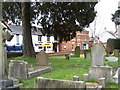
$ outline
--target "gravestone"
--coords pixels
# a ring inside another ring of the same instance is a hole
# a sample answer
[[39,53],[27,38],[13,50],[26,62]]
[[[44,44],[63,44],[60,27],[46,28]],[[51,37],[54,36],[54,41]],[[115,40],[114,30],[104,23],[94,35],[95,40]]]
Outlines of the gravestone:
[[110,62],[117,62],[118,61],[118,57],[110,56],[111,57],[106,57],[106,59]]
[[105,87],[105,78],[100,78],[98,82],[100,86],[101,85],[104,89]]
[[104,62],[105,51],[104,46],[100,43],[98,43],[92,46],[94,47],[91,48],[92,62],[92,66],[103,66]]
[[79,81],[79,78],[81,77],[77,76],[73,76],[72,80],[75,81]]
[[114,56],[118,57],[119,55],[119,49],[114,49],[113,52],[114,52]]
[[49,64],[48,59],[49,61],[48,55],[43,51],[41,51],[37,54],[36,59],[39,66],[48,66]]
[[92,66],[90,67],[89,68],[89,77],[93,79],[98,81],[99,79],[104,77],[106,82],[111,82],[112,80],[113,75],[112,77],[113,73],[112,75],[113,68],[109,66]]
[[[12,80],[8,78],[8,74],[7,69],[8,69],[7,62],[7,55],[5,46],[6,44],[6,40],[10,41],[12,38],[13,37],[12,34],[9,33],[10,32],[12,31],[9,29],[9,32],[8,31],[8,30],[3,27],[3,23],[6,27],[6,25],[2,20],[0,23],[0,90],[11,90],[15,89],[19,90],[19,87],[15,87],[13,84],[13,80]],[[0,1],[0,3],[0,13],[1,15],[1,9],[2,5]],[[0,14],[0,20],[2,19],[1,16]]]
[[9,66],[9,77],[11,77],[19,79],[27,79],[28,77],[27,73],[28,75],[28,63],[22,60],[11,60]]
[[86,58],[87,60],[91,60],[92,56],[91,58],[91,53],[89,52],[86,53]]

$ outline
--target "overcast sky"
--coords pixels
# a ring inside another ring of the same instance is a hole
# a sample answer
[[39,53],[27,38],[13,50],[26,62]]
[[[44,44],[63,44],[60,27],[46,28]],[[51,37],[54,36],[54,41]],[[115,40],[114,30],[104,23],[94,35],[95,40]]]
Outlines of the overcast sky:
[[[118,3],[120,0],[101,0],[96,4],[95,9],[97,11],[97,15],[95,19],[96,19],[96,28],[95,26],[96,30],[96,35],[99,35],[100,36],[100,40],[104,42],[106,42],[108,38],[114,38],[109,34],[105,32],[107,31],[113,31],[114,33],[115,29],[115,25],[114,22],[111,21],[112,16],[111,15],[112,13],[113,15],[118,8]],[[94,29],[94,22],[90,24],[90,28],[93,29]],[[91,32],[91,31],[89,28],[88,30]]]

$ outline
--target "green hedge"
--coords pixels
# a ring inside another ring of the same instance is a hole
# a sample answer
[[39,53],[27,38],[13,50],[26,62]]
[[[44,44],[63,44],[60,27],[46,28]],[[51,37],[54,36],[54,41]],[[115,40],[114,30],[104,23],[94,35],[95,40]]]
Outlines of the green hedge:
[[76,46],[75,51],[75,55],[76,57],[80,57],[80,47],[78,46]]
[[116,38],[118,39],[111,39],[111,38],[107,40],[107,48],[108,48],[113,51],[115,49],[119,49],[120,51],[120,39]]

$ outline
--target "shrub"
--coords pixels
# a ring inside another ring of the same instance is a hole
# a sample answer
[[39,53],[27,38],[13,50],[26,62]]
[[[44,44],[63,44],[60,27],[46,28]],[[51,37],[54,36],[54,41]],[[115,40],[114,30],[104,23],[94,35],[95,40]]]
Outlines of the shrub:
[[120,51],[120,39],[111,39],[111,38],[107,40],[107,48],[109,52],[111,52],[115,49],[119,49]]
[[76,46],[75,51],[75,55],[76,57],[80,57],[80,47],[78,46]]

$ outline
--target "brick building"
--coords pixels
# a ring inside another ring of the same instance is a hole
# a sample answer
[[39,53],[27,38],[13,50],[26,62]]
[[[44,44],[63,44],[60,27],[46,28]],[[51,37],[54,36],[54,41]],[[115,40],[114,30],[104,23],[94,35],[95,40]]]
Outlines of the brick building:
[[81,51],[82,50],[89,49],[89,42],[90,44],[89,39],[90,41],[89,35],[89,31],[81,31],[83,32],[77,31],[76,33],[76,37],[72,39],[71,40],[66,42],[66,41],[61,42],[60,45],[60,52],[69,51],[74,51],[76,46],[80,46]]

